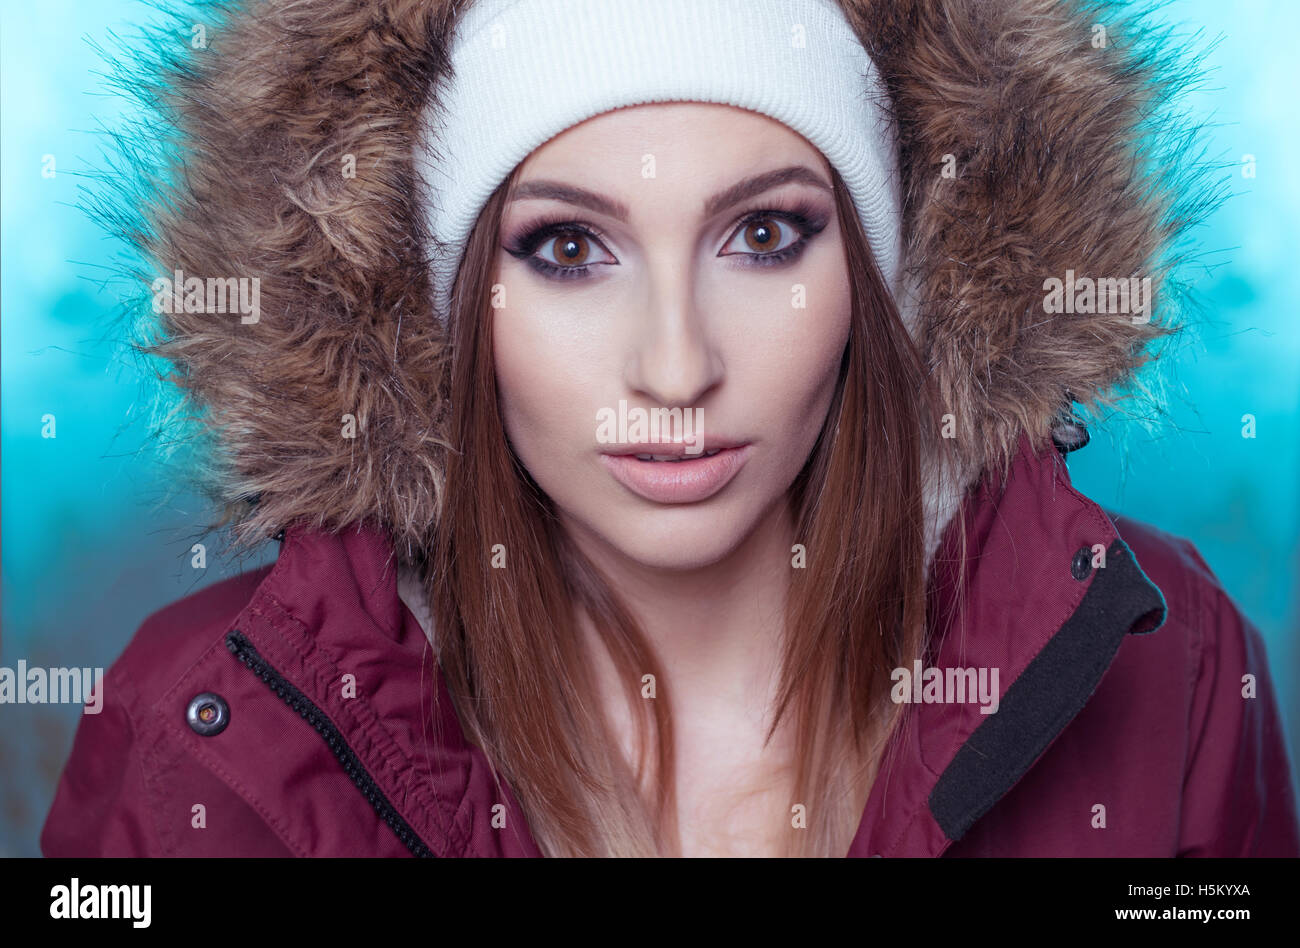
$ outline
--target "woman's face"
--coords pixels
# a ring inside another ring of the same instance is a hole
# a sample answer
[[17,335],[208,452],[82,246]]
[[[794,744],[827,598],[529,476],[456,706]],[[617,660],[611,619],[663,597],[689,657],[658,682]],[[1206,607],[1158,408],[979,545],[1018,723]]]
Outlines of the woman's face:
[[[520,166],[515,193],[504,214],[495,280],[494,359],[507,435],[515,452],[579,541],[650,567],[685,569],[711,565],[733,552],[778,505],[808,458],[828,412],[849,330],[850,290],[828,164],[820,152],[790,128],[757,113],[722,105],[677,102],[636,106],[604,113],[567,130],[534,151]],[[636,455],[675,455],[684,460],[642,460]]]

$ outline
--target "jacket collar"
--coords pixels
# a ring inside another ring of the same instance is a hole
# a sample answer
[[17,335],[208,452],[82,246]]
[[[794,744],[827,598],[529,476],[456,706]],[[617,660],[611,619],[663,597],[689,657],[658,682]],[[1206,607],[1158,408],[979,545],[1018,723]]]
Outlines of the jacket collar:
[[[972,490],[959,515],[969,537],[968,554],[959,558],[957,523],[951,524],[936,555],[930,605],[934,632],[925,658],[926,667],[998,669],[998,711],[984,715],[979,702],[909,704],[888,748],[849,855],[938,856],[1009,791],[1088,701],[1126,634],[1154,631],[1165,619],[1165,603],[1102,508],[1073,489],[1064,462],[1046,441],[1037,447],[1023,437],[1005,488],[984,480]],[[336,534],[289,526],[279,559],[235,624],[277,672],[336,723],[384,796],[434,855],[539,855],[511,788],[494,780],[482,751],[466,741],[421,625],[400,598],[392,544],[385,532],[361,524]],[[340,684],[347,673],[356,676],[355,696],[344,697]],[[960,580],[967,584],[964,598],[955,594]]]
[[[1147,578],[1104,510],[1073,488],[1063,459],[1046,440],[1036,445],[1023,435],[1004,489],[986,478],[975,488],[960,512],[968,537],[968,555],[958,557],[959,525],[950,525],[935,561],[935,582],[931,585],[932,634],[926,666],[999,670],[997,712],[985,715],[979,703],[909,703],[885,756],[849,855],[939,856],[1018,782],[1089,700],[1126,635],[1155,631],[1167,613],[1162,592]],[[964,580],[967,594],[959,598],[956,587]]]
[[[260,675],[268,665],[278,694],[294,693],[321,713],[347,747],[330,746],[326,731],[321,735],[320,754],[335,753],[327,772],[360,779],[371,790],[343,789],[339,793],[376,796],[370,801],[377,811],[390,810],[391,825],[414,834],[405,848],[420,856],[535,856],[541,853],[528,833],[522,811],[509,787],[496,781],[482,751],[466,739],[424,633],[398,597],[393,542],[384,530],[359,524],[333,534],[296,524],[286,527],[279,558],[226,635],[226,647],[243,659],[250,644]],[[311,829],[333,819],[317,793],[295,796],[288,819],[307,836],[320,837]],[[250,793],[268,800],[279,800],[284,773],[248,773]],[[269,711],[264,726],[283,726],[282,711]],[[275,698],[269,697],[259,711],[275,707]],[[405,851],[385,836],[384,844]],[[345,851],[325,855],[356,855]]]

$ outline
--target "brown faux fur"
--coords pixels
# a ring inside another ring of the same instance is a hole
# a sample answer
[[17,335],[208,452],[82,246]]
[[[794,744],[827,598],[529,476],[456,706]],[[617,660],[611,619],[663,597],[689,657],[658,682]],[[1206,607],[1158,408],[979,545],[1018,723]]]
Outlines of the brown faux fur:
[[[427,0],[265,0],[202,5],[152,34],[152,48],[118,69],[117,79],[151,108],[152,122],[121,138],[129,174],[107,179],[121,188],[98,212],[143,251],[148,263],[133,274],[145,284],[178,268],[188,275],[261,279],[261,319],[249,326],[236,315],[144,313],[158,324],[150,333],[200,418],[194,430],[212,436],[210,484],[237,541],[251,546],[296,519],[334,528],[366,517],[389,526],[404,558],[427,548],[443,491],[444,334],[431,309],[411,154],[434,77],[446,68],[448,27],[461,3]],[[1171,319],[1169,247],[1207,203],[1184,169],[1174,175],[1161,108],[1189,75],[1168,41],[1106,6],[1035,0],[842,0],[846,11],[887,81],[901,128],[909,259],[922,302],[920,342],[958,436],[951,442],[967,473],[1004,467],[1022,430],[1041,437],[1069,396],[1088,406],[1123,388]],[[1125,314],[1045,314],[1043,280],[1069,271],[1092,277],[1152,276],[1156,288],[1152,325],[1134,325]],[[205,25],[207,49],[191,48],[193,23]],[[356,438],[344,438],[345,415],[355,416]],[[347,155],[355,156],[355,178],[341,173]],[[1096,23],[1107,29],[1106,45],[1094,46]],[[957,176],[942,176],[947,154]]]

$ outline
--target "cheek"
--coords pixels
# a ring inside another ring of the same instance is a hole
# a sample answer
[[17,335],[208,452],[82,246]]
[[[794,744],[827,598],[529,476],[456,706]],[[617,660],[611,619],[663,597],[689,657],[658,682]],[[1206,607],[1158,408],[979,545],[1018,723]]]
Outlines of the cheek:
[[750,410],[770,436],[793,448],[810,450],[823,424],[837,382],[850,327],[851,303],[847,275],[842,264],[836,266],[834,256],[824,254],[818,265],[800,271],[798,286],[802,287],[802,299],[785,284],[781,297],[768,292],[746,294],[741,304],[749,317],[732,331],[730,367],[734,378],[743,381]]
[[575,370],[575,366],[590,365],[591,353],[579,334],[569,331],[574,317],[531,299],[511,287],[511,306],[496,311],[493,318],[493,354],[500,405],[507,437],[522,462],[541,486],[549,490],[555,478],[550,473],[570,469],[574,452],[594,443],[596,426],[594,406],[589,413],[585,406],[597,404],[589,375]]
[[548,351],[545,338],[536,338],[532,325],[499,313],[494,316],[493,349],[500,405],[507,435],[513,447],[527,460],[535,442],[543,445],[547,439],[539,436],[562,415],[556,410],[564,401],[563,374],[549,369],[560,358],[558,353]]

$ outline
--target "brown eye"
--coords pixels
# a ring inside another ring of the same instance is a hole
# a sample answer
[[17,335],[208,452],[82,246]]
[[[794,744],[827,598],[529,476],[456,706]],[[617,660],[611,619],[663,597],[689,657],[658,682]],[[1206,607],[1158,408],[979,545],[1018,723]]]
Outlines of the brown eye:
[[576,232],[557,235],[554,239],[554,253],[557,263],[564,265],[581,265],[585,259],[590,249],[588,239],[583,235]]
[[600,264],[615,265],[619,262],[604,245],[601,232],[575,222],[543,222],[538,223],[513,242],[503,243],[502,248],[512,256],[522,261],[547,279],[587,279],[592,267]]
[[729,239],[719,256],[738,255],[752,258],[754,265],[787,259],[797,253],[808,236],[819,232],[822,225],[800,223],[807,219],[800,215],[791,221],[773,213],[766,216],[755,214],[742,221]]
[[780,243],[781,235],[780,226],[772,219],[754,220],[746,226],[744,233],[746,244],[755,251],[761,253],[766,253],[774,251]]

